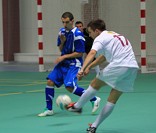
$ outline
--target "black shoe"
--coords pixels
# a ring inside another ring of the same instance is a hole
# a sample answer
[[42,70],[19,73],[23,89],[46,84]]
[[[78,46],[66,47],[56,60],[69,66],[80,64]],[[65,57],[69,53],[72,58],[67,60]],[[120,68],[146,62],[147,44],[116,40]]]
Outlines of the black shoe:
[[71,104],[67,105],[66,109],[71,112],[80,113],[78,114],[82,113],[82,108],[75,108],[74,105],[76,103],[69,103]]
[[96,133],[96,128],[94,127],[90,127],[86,130],[87,132],[88,133]]

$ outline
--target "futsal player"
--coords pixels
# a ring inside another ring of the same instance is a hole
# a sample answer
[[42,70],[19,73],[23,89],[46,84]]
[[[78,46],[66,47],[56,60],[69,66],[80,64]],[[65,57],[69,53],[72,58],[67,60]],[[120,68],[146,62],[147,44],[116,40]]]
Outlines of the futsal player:
[[[77,78],[76,76],[78,71],[82,66],[82,62],[83,62],[82,58],[84,51],[85,53],[85,48],[84,43],[85,45],[85,40],[81,31],[76,27],[74,27],[74,18],[73,14],[69,12],[64,12],[66,13],[63,13],[61,18],[64,28],[60,29],[58,38],[57,45],[62,55],[58,57],[55,62],[56,66],[54,68],[49,74],[47,78],[47,84],[45,89],[46,105],[46,110],[41,113],[37,116],[49,116],[53,115],[53,103],[55,91],[55,87],[59,88],[60,87],[64,84],[65,88],[70,92],[78,96],[81,96],[85,91],[84,89],[78,86],[77,82]],[[92,104],[92,113],[94,113],[99,107],[100,102],[101,98],[93,96],[90,100]]]
[[[85,54],[86,52],[85,58],[90,51],[92,47],[93,43],[93,39],[90,37],[89,36],[89,35],[86,30],[88,29],[84,28],[83,22],[79,21],[76,21],[75,24],[75,26],[81,30],[81,32],[83,32],[85,40]],[[94,67],[96,68],[94,68],[96,72],[97,75],[100,71],[100,68],[98,64],[97,66]]]
[[[133,85],[136,78],[138,69],[138,65],[130,42],[124,36],[119,34],[112,31],[108,31],[106,30],[106,26],[104,21],[100,19],[98,19],[90,22],[87,26],[89,34],[94,40],[93,46],[91,50],[87,56],[81,69],[78,73],[77,76],[80,81],[83,77],[83,76],[88,74],[91,68],[105,61],[109,62],[109,63],[106,67],[101,70],[99,75],[91,81],[91,82],[88,88],[75,104],[72,104],[68,105],[67,109],[72,112],[81,112],[81,109],[88,100],[95,95],[98,90],[102,87],[108,85],[112,88],[108,97],[107,101],[105,105],[97,117],[95,121],[91,124],[87,130],[88,133],[96,133],[96,130],[99,126],[112,112],[118,100],[124,91],[125,92],[129,92],[133,91]],[[96,55],[97,59],[93,62],[92,61]]]

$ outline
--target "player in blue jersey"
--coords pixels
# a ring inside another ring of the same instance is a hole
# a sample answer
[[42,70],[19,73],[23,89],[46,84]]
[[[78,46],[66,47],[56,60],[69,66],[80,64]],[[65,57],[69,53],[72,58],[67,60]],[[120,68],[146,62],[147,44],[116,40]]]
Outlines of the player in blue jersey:
[[[47,85],[45,89],[46,101],[46,110],[38,115],[39,116],[48,116],[53,115],[53,105],[54,95],[55,91],[54,90],[55,86],[58,87],[62,86],[64,83],[65,88],[70,92],[76,95],[80,96],[84,93],[84,89],[78,86],[77,82],[77,78],[76,76],[78,72],[82,66],[83,61],[82,58],[83,54],[85,51],[85,40],[83,36],[83,33],[76,27],[74,27],[74,19],[73,15],[69,12],[64,12],[61,18],[64,28],[60,29],[57,42],[57,46],[58,46],[61,53],[61,57],[60,55],[55,61],[55,65],[56,64],[54,68],[49,74],[47,78]],[[93,106],[92,113],[93,113],[99,108],[100,98],[95,96],[90,100]]]

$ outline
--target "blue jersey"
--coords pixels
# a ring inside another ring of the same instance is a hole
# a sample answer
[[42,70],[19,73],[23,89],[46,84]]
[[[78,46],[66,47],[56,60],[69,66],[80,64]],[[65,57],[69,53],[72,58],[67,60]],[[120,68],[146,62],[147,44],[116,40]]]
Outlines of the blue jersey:
[[[70,54],[74,52],[84,53],[85,51],[85,41],[83,33],[76,27],[72,29],[73,30],[67,31],[64,29],[66,28],[61,28],[59,32],[59,36],[60,34],[64,34],[66,38],[66,40],[64,44],[63,48],[61,52],[61,55]],[[62,62],[64,64],[79,66],[79,68],[82,64],[82,57],[76,57],[78,58],[73,58],[67,59]],[[58,47],[61,43],[60,38],[58,35],[57,43]]]
[[[66,59],[56,65],[52,71],[49,74],[47,78],[54,82],[57,87],[60,87],[63,83],[65,86],[66,87],[70,87],[75,88],[77,85],[77,79],[76,74],[77,76],[78,71],[82,65],[83,62],[82,57],[78,57],[76,58],[72,58]],[[59,34],[64,34],[66,38],[66,40],[63,46],[63,48],[61,52],[61,55],[70,54],[74,52],[83,53],[85,52],[85,40],[83,36],[83,33],[77,28],[75,28],[71,29],[73,30],[67,31],[63,28],[61,28]],[[58,36],[57,44],[59,47],[60,43],[61,45],[60,36]]]

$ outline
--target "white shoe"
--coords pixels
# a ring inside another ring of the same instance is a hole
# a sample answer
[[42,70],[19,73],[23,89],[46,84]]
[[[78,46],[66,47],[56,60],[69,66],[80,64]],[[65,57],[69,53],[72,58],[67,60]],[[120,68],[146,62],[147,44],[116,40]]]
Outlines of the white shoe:
[[96,97],[97,98],[96,101],[92,102],[93,105],[91,106],[93,106],[92,113],[95,113],[98,109],[100,107],[100,103],[101,99],[102,98]]
[[40,117],[50,116],[54,114],[53,110],[46,110],[42,113],[38,114],[39,118]]

